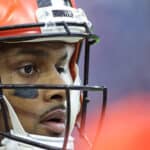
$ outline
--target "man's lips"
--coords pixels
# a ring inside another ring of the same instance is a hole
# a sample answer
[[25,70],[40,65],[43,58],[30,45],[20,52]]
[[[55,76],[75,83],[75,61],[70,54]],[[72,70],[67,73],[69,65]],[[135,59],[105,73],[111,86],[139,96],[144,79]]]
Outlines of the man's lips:
[[61,134],[64,133],[65,129],[66,112],[64,109],[63,109],[56,109],[52,111],[50,111],[41,118],[40,123],[49,131],[53,133]]

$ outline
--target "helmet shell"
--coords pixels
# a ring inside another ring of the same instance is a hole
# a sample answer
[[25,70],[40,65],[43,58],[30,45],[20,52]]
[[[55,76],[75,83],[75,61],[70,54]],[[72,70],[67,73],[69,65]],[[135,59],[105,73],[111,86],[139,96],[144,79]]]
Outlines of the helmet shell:
[[86,31],[90,31],[91,25],[82,9],[76,9],[75,6],[75,2],[74,0],[70,1],[60,0],[25,0],[27,1],[21,0],[0,0],[0,17],[0,41],[7,42],[29,41],[33,42],[33,41],[37,42],[42,41],[61,41],[73,43],[73,42],[77,42],[85,38],[90,32],[89,33]]

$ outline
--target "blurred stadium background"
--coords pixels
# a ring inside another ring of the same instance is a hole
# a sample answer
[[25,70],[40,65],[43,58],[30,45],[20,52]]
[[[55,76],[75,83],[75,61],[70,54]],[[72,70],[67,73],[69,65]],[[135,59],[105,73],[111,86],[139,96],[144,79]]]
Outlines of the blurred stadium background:
[[[149,67],[150,63],[150,16],[150,0],[91,0],[87,2],[84,0],[77,0],[77,5],[82,8],[84,8],[90,19],[93,23],[95,33],[101,37],[101,41],[100,44],[93,46],[91,58],[90,83],[96,85],[104,85],[108,88],[109,92],[109,103],[121,99],[125,96],[142,93],[149,93],[150,89],[150,71]],[[82,60],[80,63],[83,64]]]

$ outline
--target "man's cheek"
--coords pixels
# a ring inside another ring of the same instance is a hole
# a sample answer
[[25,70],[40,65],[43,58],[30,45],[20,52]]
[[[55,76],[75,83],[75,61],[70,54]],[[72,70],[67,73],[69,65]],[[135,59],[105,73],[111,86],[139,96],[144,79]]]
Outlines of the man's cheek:
[[32,99],[37,98],[39,94],[37,89],[26,89],[22,88],[20,89],[15,89],[14,92],[14,96],[16,96],[22,98]]

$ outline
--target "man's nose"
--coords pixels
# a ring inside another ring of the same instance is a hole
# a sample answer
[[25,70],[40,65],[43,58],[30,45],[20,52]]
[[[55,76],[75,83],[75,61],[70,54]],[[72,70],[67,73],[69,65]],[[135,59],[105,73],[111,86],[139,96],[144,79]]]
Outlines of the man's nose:
[[[66,93],[65,89],[54,88],[52,89],[48,89],[44,90],[44,96],[43,100],[46,102],[55,101],[62,101],[66,100]],[[49,85],[55,86],[55,84],[58,88],[59,85],[64,85],[66,84],[62,77],[61,78],[60,74],[54,71],[53,74],[52,74],[46,78],[48,79],[44,80],[46,81],[46,84],[51,84]]]
[[66,97],[65,90],[63,89],[47,89],[49,90],[44,90],[44,99],[43,99],[45,102],[60,101],[60,102],[65,101]]

